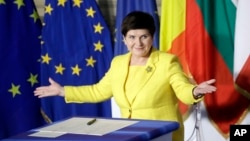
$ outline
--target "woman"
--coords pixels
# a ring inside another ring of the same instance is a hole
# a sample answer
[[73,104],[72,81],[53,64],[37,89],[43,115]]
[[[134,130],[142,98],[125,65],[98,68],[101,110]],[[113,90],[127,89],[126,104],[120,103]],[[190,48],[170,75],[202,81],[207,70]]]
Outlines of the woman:
[[90,102],[95,103],[107,100],[113,96],[121,112],[121,117],[125,118],[140,119],[165,120],[178,121],[180,124],[180,128],[173,133],[173,141],[184,141],[184,130],[182,117],[178,108],[178,99],[187,104],[192,104],[200,101],[204,94],[216,91],[216,87],[212,86],[215,81],[213,78],[198,85],[191,84],[183,72],[176,56],[163,52],[158,51],[152,46],[153,42],[153,37],[155,30],[154,20],[152,16],[146,13],[138,11],[135,11],[128,14],[124,19],[122,25],[122,32],[124,39],[124,41],[129,51],[129,53],[115,57],[111,63],[111,67],[102,79],[97,84],[85,86],[62,86],[56,82],[49,78],[50,85],[39,87],[34,91],[35,95],[41,98],[49,96],[60,96],[65,97],[65,101],[68,103],[72,102],[77,103]]

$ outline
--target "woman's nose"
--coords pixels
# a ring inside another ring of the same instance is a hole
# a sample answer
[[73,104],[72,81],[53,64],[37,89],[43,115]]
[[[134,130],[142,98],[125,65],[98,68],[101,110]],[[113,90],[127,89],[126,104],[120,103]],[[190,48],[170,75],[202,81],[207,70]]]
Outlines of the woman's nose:
[[135,41],[135,42],[137,45],[141,45],[142,43],[142,39],[141,38],[137,38]]

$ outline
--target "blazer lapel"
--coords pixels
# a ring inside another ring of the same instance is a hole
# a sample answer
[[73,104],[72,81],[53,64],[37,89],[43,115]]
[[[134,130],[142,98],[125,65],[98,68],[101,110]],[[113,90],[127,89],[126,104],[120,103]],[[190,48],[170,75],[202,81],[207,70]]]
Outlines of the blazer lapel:
[[156,51],[153,47],[152,52],[149,58],[145,67],[145,71],[142,72],[145,77],[140,80],[140,82],[138,82],[139,86],[138,84],[138,89],[135,90],[134,97],[131,104],[132,105],[135,100],[137,95],[140,93],[141,89],[143,89],[148,81],[150,81],[150,79],[154,73],[156,69],[155,64],[158,60],[158,56]]
[[[118,70],[120,80],[119,78],[118,80],[120,81],[116,83],[121,86],[118,87],[121,87],[120,95],[123,100],[123,102],[124,104],[129,105],[130,108],[131,106],[128,99],[127,98],[126,94],[125,93],[125,85],[129,69],[129,65],[131,54],[130,52],[126,54],[120,65]],[[125,98],[126,101],[124,101]]]

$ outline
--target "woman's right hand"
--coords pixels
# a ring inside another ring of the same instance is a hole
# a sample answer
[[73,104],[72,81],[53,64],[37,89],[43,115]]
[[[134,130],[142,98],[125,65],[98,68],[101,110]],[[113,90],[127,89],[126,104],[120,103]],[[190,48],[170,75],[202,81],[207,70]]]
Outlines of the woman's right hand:
[[56,82],[51,78],[49,78],[49,81],[50,85],[48,86],[41,86],[36,88],[34,92],[34,95],[38,97],[39,98],[47,97],[52,96],[60,96],[64,97],[65,93],[64,95],[64,89],[61,85]]

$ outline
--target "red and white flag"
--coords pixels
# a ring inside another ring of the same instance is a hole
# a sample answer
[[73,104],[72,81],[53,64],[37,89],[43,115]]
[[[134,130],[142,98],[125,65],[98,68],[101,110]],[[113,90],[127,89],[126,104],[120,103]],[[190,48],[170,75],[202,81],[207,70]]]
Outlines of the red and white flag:
[[235,30],[235,36],[234,65],[234,78],[237,90],[239,90],[240,93],[244,95],[250,99],[250,20],[249,16],[250,10],[250,1],[248,0],[234,0],[235,4],[237,7],[236,19]]

